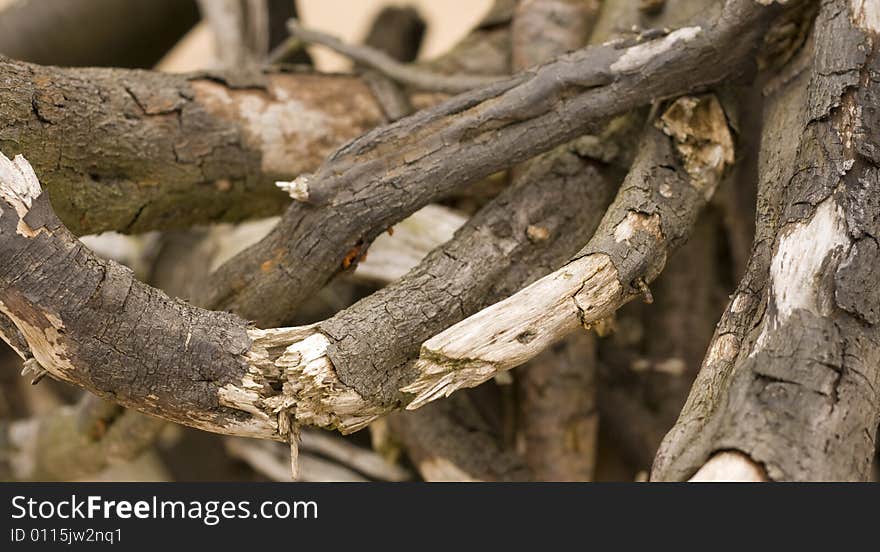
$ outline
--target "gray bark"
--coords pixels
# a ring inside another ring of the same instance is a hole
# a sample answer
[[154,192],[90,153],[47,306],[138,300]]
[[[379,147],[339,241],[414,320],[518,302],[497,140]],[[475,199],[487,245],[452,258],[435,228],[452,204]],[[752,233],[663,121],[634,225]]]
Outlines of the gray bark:
[[869,477],[880,413],[877,314],[876,257],[878,171],[877,128],[877,32],[851,2],[824,1],[808,43],[784,79],[764,89],[775,94],[767,100],[761,160],[757,234],[748,269],[720,322],[696,383],[678,421],[664,441],[653,468],[653,480],[681,480],[692,476],[715,452],[737,450],[774,480],[863,480]]
[[454,97],[442,104],[373,131],[337,151],[310,180],[310,203],[293,203],[274,232],[218,270],[206,288],[205,304],[242,313],[264,327],[278,324],[290,316],[300,302],[363,254],[375,236],[427,203],[450,194],[463,186],[598,128],[609,117],[631,110],[652,100],[704,88],[740,72],[751,63],[751,54],[766,25],[778,11],[776,6],[763,6],[750,0],[729,0],[717,21],[681,29],[665,37],[626,48],[612,44],[590,47],[509,80]]
[[392,409],[404,403],[406,395],[398,391],[417,374],[412,365],[423,341],[443,329],[544,275],[575,252],[594,230],[611,199],[617,182],[612,173],[606,175],[595,162],[578,154],[577,143],[572,143],[533,161],[514,184],[474,216],[448,243],[433,251],[415,268],[402,278],[318,325],[318,330],[330,338],[332,344],[328,354],[342,381],[385,408]]
[[62,69],[32,65],[0,59],[0,149],[9,156],[24,153],[38,173],[60,217],[77,235],[108,230],[130,232],[187,227],[199,223],[233,221],[278,214],[290,200],[273,183],[313,170],[336,147],[381,122],[382,114],[369,88],[358,77],[275,72],[267,75],[260,88],[238,89],[211,75],[175,75],[113,69]]

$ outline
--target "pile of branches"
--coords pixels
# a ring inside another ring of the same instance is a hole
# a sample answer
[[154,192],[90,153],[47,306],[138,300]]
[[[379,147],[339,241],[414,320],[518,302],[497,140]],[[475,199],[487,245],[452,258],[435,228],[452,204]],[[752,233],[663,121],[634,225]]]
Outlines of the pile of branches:
[[[217,37],[218,70],[183,75],[119,68],[61,68],[0,57],[0,333],[32,373],[88,390],[76,404],[0,426],[0,472],[9,479],[81,478],[160,445],[167,421],[229,436],[224,449],[268,478],[283,479],[278,445],[238,439],[244,437],[284,443],[295,477],[399,480],[417,476],[427,480],[582,480],[638,477],[653,480],[868,480],[874,477],[880,398],[880,127],[880,7],[874,0],[498,0],[481,23],[443,57],[415,62],[426,25],[412,9],[383,10],[363,45],[349,44],[300,24],[291,1],[203,1],[200,12]],[[77,237],[109,231],[153,235],[149,261],[138,273],[91,250]],[[37,62],[37,40],[23,22],[42,16],[8,9],[0,18],[20,49],[0,43],[0,51]],[[330,47],[355,62],[352,74],[325,74],[311,69],[307,45]],[[306,427],[353,433],[369,427],[371,450]],[[84,59],[85,64],[126,65],[124,46],[110,59]],[[188,2],[149,2],[149,10],[180,9]]]

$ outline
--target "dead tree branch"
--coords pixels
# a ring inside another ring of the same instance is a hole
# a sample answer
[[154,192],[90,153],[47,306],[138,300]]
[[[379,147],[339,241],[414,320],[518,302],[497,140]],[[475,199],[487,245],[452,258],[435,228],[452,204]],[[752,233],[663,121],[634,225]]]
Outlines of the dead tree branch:
[[[291,317],[295,308],[337,273],[358,263],[375,237],[421,207],[490,174],[547,152],[518,171],[512,187],[487,205],[444,246],[436,250],[396,284],[325,321],[307,327],[257,329],[236,316],[197,309],[136,281],[128,271],[94,256],[61,224],[26,161],[0,159],[0,257],[10,260],[0,271],[0,312],[12,323],[1,326],[9,342],[25,341],[36,361],[55,377],[80,385],[102,396],[167,419],[222,433],[297,442],[298,425],[309,424],[352,431],[417,396],[413,408],[462,386],[473,385],[524,360],[579,325],[595,323],[635,296],[651,297],[647,286],[682,240],[733,158],[727,118],[713,95],[689,95],[670,102],[657,100],[702,91],[748,70],[763,30],[779,9],[743,0],[728,0],[716,21],[577,51],[541,67],[463,95],[369,133],[338,151],[308,180],[307,201],[293,203],[275,231],[219,270],[200,299],[215,307],[232,309],[271,327]],[[128,85],[118,92],[132,98],[128,106],[180,130],[192,104],[222,103],[218,120],[238,101],[287,102],[274,83],[278,79],[302,79],[302,75],[269,73],[257,87],[240,90],[208,78],[184,81],[192,97]],[[614,187],[614,170],[589,158],[582,133],[601,129],[609,118],[655,101],[659,128],[649,127],[623,189],[593,238],[589,240]],[[829,192],[806,207],[802,197],[787,205],[802,218],[788,220],[790,226],[809,226],[828,202],[843,206],[844,192]],[[67,100],[65,95],[44,98],[31,109],[20,106],[23,122],[38,118],[41,129],[48,128]],[[574,255],[561,271],[451,329],[447,327],[559,267]],[[834,297],[856,321],[870,320],[861,297]],[[808,124],[832,124],[845,137],[853,113],[829,123],[828,109]],[[35,73],[54,75],[51,70],[5,61],[26,83]],[[4,128],[3,142],[26,140],[27,122]],[[873,255],[868,238],[854,237],[846,255]],[[840,290],[867,276],[845,271]],[[874,338],[864,330],[865,340],[845,343],[847,355]],[[220,126],[186,136],[216,139]],[[779,327],[770,327],[771,308],[761,324],[775,340]],[[842,315],[834,317],[835,329],[855,327]],[[847,170],[869,174],[855,155]],[[854,260],[833,258],[836,267],[863,266]],[[517,309],[523,297],[532,298],[532,314]],[[816,73],[828,79],[845,78],[833,68]],[[260,177],[274,174],[262,166],[268,157],[259,151]],[[424,339],[442,331],[422,348],[423,362],[414,364]],[[154,216],[148,203],[133,218]],[[842,217],[850,229],[869,224],[849,221],[855,214]],[[500,341],[490,342],[493,327],[503,329]],[[370,104],[377,119],[383,118],[374,98]]]
[[776,480],[865,480],[870,474],[880,412],[877,323],[880,301],[872,272],[877,262],[878,162],[878,34],[880,30],[875,11],[858,2],[831,1],[823,3],[808,44],[791,66],[802,69],[789,74],[766,104],[758,208],[758,228],[748,270],[720,322],[696,382],[675,428],[668,434],[653,466],[653,480],[723,479],[753,478],[757,474]]
[[669,254],[685,241],[700,210],[712,195],[725,169],[733,160],[733,141],[725,115],[715,97],[708,95],[700,97],[682,97],[671,104],[645,131],[638,155],[619,193],[590,242],[566,265],[512,296],[449,328],[423,344],[417,369],[420,375],[402,390],[418,395],[407,408],[415,408],[463,387],[472,387],[529,359],[579,326],[590,326],[612,315],[621,305],[640,295],[650,302],[647,286],[661,271]]
[[[203,223],[233,222],[279,214],[290,199],[274,187],[274,182],[313,172],[334,149],[384,121],[383,110],[366,79],[352,76],[273,71],[243,79],[230,74],[171,75],[113,69],[61,69],[20,63],[0,58],[0,144],[7,155],[24,154],[34,166],[66,226],[79,235],[111,230],[134,233],[157,229],[184,228]],[[451,51],[429,65],[444,68],[466,63],[476,71],[494,70],[508,36],[509,11],[496,10],[500,15],[490,18]],[[419,106],[433,105],[439,98],[421,98]]]
[[381,122],[382,112],[368,86],[357,77],[291,73],[267,73],[262,87],[240,89],[223,82],[222,77],[206,75],[177,75],[113,69],[58,69],[0,59],[0,144],[6,154],[25,153],[41,177],[60,216],[77,235],[112,230],[130,232],[186,227],[200,223],[229,221],[278,214],[290,200],[273,184],[313,170],[336,148]]
[[678,29],[666,36],[628,46],[606,44],[575,52],[534,70],[460,96],[369,133],[336,152],[309,181],[309,203],[293,203],[276,229],[265,239],[217,271],[208,284],[204,304],[241,313],[262,326],[277,325],[289,317],[299,303],[346,266],[344,260],[359,257],[378,234],[421,207],[470,183],[598,128],[608,117],[625,112],[654,100],[709,86],[743,70],[750,62],[763,30],[779,10],[747,0],[729,0],[715,22]]

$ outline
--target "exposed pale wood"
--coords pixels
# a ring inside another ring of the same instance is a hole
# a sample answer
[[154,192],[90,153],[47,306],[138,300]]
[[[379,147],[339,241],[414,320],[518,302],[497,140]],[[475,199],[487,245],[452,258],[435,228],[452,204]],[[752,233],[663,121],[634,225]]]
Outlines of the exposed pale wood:
[[725,451],[718,453],[711,458],[689,481],[694,482],[762,482],[767,480],[762,468],[741,453]]
[[878,167],[876,121],[877,81],[869,76],[878,72],[877,34],[861,15],[859,4],[837,0],[822,4],[807,44],[792,61],[788,78],[768,88],[762,139],[756,239],[746,273],[721,318],[699,375],[678,421],[666,437],[653,465],[652,480],[685,480],[703,468],[718,450],[738,450],[763,467],[770,480],[865,480],[870,478],[880,412],[878,360],[878,298],[873,271],[878,255],[876,246]]
[[700,209],[711,196],[725,168],[733,159],[732,141],[725,116],[713,95],[700,98],[682,97],[673,102],[656,120],[659,129],[648,128],[637,158],[622,188],[590,243],[570,263],[514,295],[447,329],[423,344],[418,365],[420,376],[401,390],[417,396],[406,408],[413,409],[463,387],[475,386],[501,372],[523,363],[579,326],[590,326],[612,315],[622,304],[644,293],[645,284],[653,280],[663,268],[668,255],[686,239]]
[[750,0],[728,0],[717,20],[684,27],[659,38],[647,39],[635,44],[619,43],[588,47],[507,80],[454,97],[440,105],[370,132],[338,151],[317,171],[310,187],[310,204],[293,203],[274,232],[213,274],[203,304],[239,312],[264,326],[279,325],[299,303],[347,265],[344,261],[361,253],[378,234],[424,205],[459,190],[464,186],[600,127],[611,116],[628,112],[655,99],[702,89],[740,72],[751,60],[760,35],[781,7],[763,6]]

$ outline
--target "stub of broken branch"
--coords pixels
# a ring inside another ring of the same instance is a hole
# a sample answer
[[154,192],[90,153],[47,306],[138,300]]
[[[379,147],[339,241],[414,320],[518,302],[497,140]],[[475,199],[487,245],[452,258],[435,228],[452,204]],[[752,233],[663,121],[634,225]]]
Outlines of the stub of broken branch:
[[308,202],[309,198],[309,187],[308,187],[310,175],[303,174],[305,175],[300,175],[292,181],[277,181],[276,186],[287,193],[293,200],[301,202]]
[[778,12],[778,6],[763,6],[751,0],[727,0],[715,22],[682,28],[635,44],[612,43],[583,48],[526,72],[459,95],[431,109],[423,110],[366,134],[335,153],[315,174],[315,185],[310,187],[310,206],[293,203],[275,231],[213,274],[206,288],[205,305],[238,312],[264,326],[281,325],[289,313],[339,271],[351,266],[351,251],[361,251],[381,232],[426,204],[460,190],[464,186],[602,127],[608,118],[637,108],[659,97],[673,97],[719,83],[740,70],[750,60],[766,26]]

